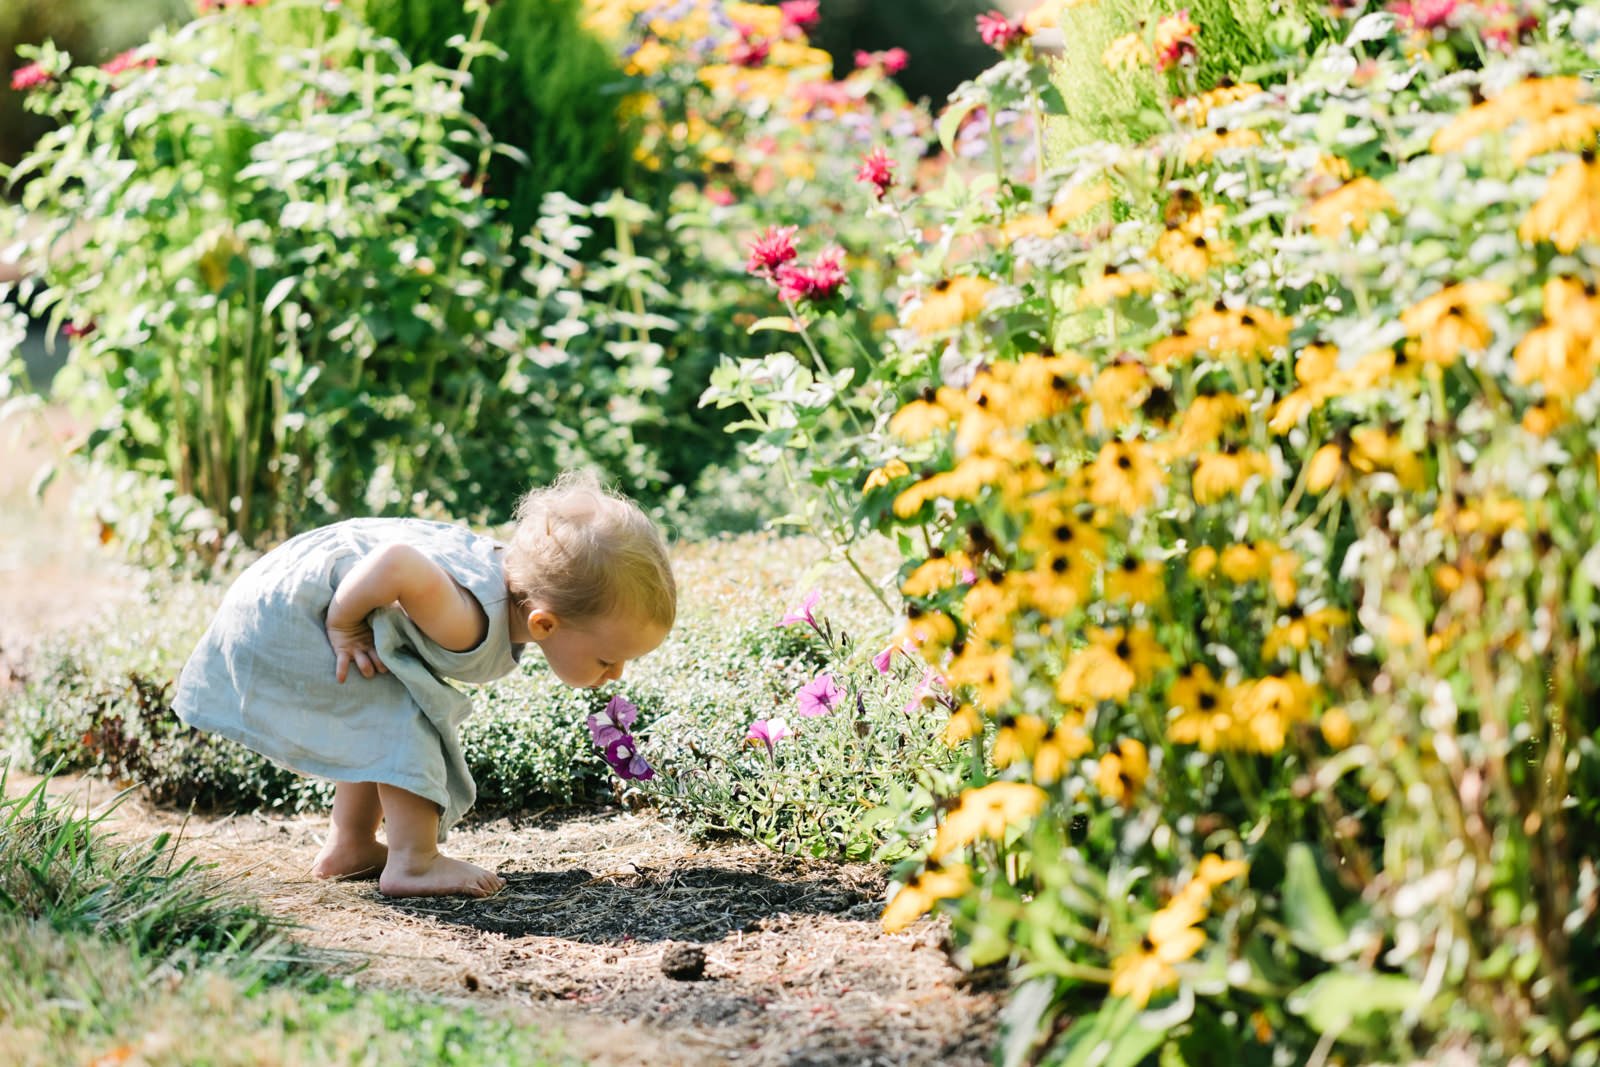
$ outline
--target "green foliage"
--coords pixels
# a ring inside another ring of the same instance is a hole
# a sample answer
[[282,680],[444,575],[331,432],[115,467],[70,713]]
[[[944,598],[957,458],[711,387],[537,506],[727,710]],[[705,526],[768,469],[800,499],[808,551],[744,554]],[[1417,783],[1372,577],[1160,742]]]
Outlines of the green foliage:
[[[612,189],[629,189],[636,136],[620,109],[628,83],[610,49],[582,27],[583,0],[499,0],[490,11],[482,39],[499,51],[475,62],[472,80],[465,93],[465,109],[483,121],[493,139],[518,153],[500,155],[489,165],[487,190],[504,205],[501,214],[519,237],[534,230],[545,194],[559,191],[581,202],[597,200]],[[395,40],[413,61],[453,68],[460,62],[459,40],[470,36],[475,17],[460,0],[376,0],[357,7],[376,31]]]
[[[1064,102],[1064,114],[1050,119],[1049,145],[1055,155],[1097,142],[1133,144],[1167,127],[1169,98],[1209,91],[1225,80],[1266,84],[1280,81],[1300,66],[1304,56],[1336,31],[1321,0],[1290,0],[1285,4],[1258,0],[1097,0],[1068,8],[1061,16],[1061,50],[1051,61],[1051,74]],[[1197,27],[1195,58],[1161,73],[1144,64],[1132,70],[1112,70],[1105,61],[1106,48],[1116,39],[1132,33],[1149,43],[1161,18],[1182,9]]]

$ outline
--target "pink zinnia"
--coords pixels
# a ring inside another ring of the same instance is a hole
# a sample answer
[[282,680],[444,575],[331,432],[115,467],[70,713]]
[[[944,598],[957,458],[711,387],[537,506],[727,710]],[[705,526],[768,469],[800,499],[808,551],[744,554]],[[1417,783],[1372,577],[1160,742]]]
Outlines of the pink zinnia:
[[11,88],[15,91],[26,91],[47,83],[53,80],[53,75],[43,66],[35,61],[15,71],[11,79]]
[[797,257],[797,251],[793,242],[798,226],[770,227],[751,243],[746,269],[750,274],[770,274]]
[[827,672],[823,672],[797,692],[798,714],[802,717],[818,717],[828,715],[843,698],[844,693]]
[[997,9],[976,17],[977,28],[984,43],[1003,52],[1014,43],[1026,35],[1020,22],[1013,22]]
[[803,29],[815,25],[820,21],[820,0],[784,0],[779,6],[785,26]]
[[873,185],[877,199],[881,201],[894,182],[895,163],[882,148],[876,148],[863,158],[856,175],[856,181]]

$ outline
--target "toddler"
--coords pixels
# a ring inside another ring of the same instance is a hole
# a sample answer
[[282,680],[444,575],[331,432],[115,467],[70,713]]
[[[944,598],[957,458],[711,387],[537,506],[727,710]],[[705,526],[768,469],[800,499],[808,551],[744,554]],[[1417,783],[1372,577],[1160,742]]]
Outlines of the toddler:
[[[316,877],[378,876],[379,891],[391,896],[495,893],[505,881],[486,869],[441,855],[437,845],[474,802],[475,787],[462,754],[458,729],[472,708],[466,696],[443,678],[481,684],[511,672],[528,642],[538,645],[555,675],[568,685],[593,688],[621,677],[626,663],[658,647],[675,620],[676,592],[663,538],[637,505],[602,488],[592,475],[568,473],[550,487],[532,491],[517,505],[515,529],[506,545],[451,524],[417,519],[355,518],[296,536],[256,561],[237,580],[180,676],[174,709],[185,724],[233,739],[298,772],[335,780],[331,833],[313,864]],[[384,823],[387,845],[376,838]]]

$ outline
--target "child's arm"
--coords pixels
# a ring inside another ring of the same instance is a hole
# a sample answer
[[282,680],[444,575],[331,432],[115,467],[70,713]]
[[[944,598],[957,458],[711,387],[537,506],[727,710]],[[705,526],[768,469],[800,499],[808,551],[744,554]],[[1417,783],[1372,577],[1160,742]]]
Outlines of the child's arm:
[[352,663],[367,679],[388,669],[378,660],[367,618],[374,610],[397,603],[428,637],[450,651],[464,651],[475,647],[485,636],[488,622],[479,603],[446,572],[416,549],[404,544],[388,544],[373,550],[351,569],[335,591],[327,613],[326,630],[336,656],[336,677],[342,683]]

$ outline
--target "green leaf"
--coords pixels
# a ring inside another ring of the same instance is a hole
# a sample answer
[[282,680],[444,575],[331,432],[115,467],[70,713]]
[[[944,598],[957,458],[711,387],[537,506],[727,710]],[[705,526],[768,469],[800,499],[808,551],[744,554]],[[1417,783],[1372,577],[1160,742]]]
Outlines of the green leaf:
[[1338,958],[1339,950],[1346,945],[1349,935],[1324,887],[1315,856],[1310,846],[1304,843],[1296,843],[1288,849],[1283,897],[1286,921],[1296,945],[1325,959]]
[[1382,1035],[1355,1026],[1363,1021],[1376,1022],[1375,1017],[1398,1014],[1413,1006],[1421,994],[1420,983],[1400,975],[1363,973],[1348,971],[1330,971],[1318,976],[1291,993],[1285,1003],[1290,1011],[1303,1017],[1312,1028],[1321,1034],[1337,1034],[1347,1040],[1370,1041]]
[[1167,1028],[1146,1028],[1134,1003],[1123,998],[1115,998],[1095,1013],[1077,1020],[1058,1041],[1044,1062],[1050,1067],[1136,1067],[1167,1038]]
[[1000,1051],[1000,1067],[1019,1067],[1028,1061],[1047,1023],[1057,988],[1057,980],[1051,976],[1041,976],[1022,983],[1011,995],[1002,1013],[1001,1020],[1002,1037]]
[[750,325],[747,332],[751,335],[765,331],[776,331],[790,333],[797,333],[799,328],[790,316],[768,316],[760,319]]
[[939,117],[936,128],[940,143],[946,153],[953,153],[954,138],[966,117],[983,102],[978,99],[968,99],[949,106]]

